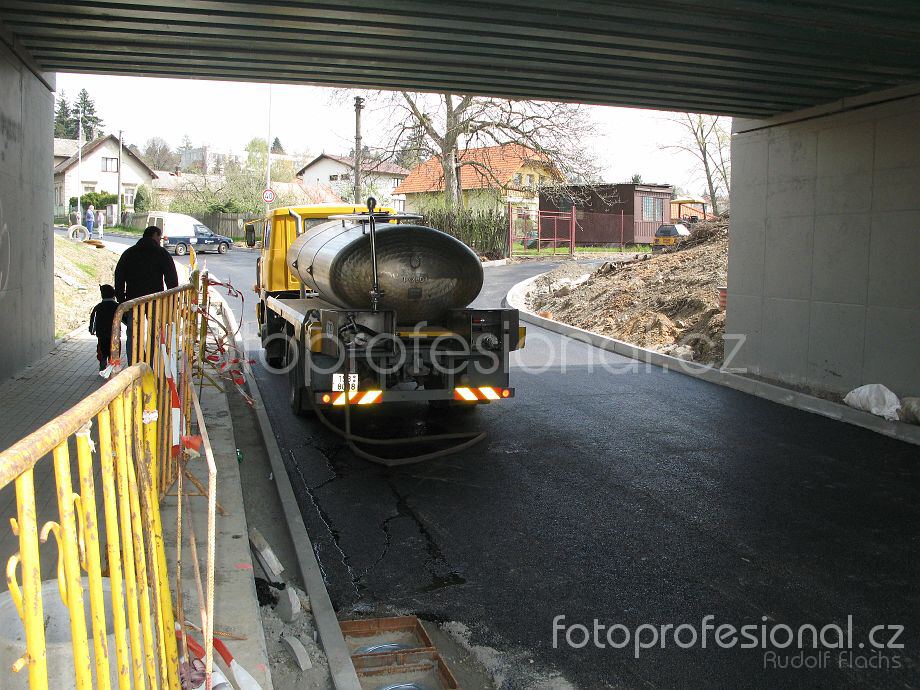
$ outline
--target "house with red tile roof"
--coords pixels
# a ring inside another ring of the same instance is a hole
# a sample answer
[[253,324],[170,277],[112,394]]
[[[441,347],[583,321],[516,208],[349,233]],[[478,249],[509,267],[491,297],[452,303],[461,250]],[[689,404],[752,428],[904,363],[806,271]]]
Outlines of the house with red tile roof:
[[[560,182],[563,176],[546,155],[519,144],[513,144],[467,149],[459,153],[459,179],[463,203],[468,209],[499,210],[510,204],[516,207],[537,208],[539,187]],[[444,204],[444,177],[440,157],[434,157],[415,167],[393,192],[405,196],[405,210],[418,212],[430,206]]]

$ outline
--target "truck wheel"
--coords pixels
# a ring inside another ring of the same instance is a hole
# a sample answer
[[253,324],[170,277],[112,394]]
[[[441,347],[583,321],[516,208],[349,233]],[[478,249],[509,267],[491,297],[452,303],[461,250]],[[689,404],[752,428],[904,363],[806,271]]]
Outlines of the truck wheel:
[[289,365],[293,362],[297,362],[290,369],[288,374],[289,380],[289,404],[293,413],[299,416],[306,416],[312,409],[309,399],[310,390],[304,386],[303,377],[303,362],[295,349],[298,345],[292,341],[288,348],[287,353],[286,364]]
[[187,249],[186,244],[180,243],[175,246],[175,254],[178,256],[183,256],[187,254]]
[[263,349],[265,353],[265,361],[268,366],[275,369],[280,369],[284,364],[286,360],[288,344],[288,338],[285,338],[283,330],[271,330],[276,320],[266,307],[264,302],[260,301],[257,305],[257,317],[260,322],[261,340]]
[[269,367],[276,369],[281,368],[284,364],[284,355],[269,355],[267,349],[265,359],[265,360]]

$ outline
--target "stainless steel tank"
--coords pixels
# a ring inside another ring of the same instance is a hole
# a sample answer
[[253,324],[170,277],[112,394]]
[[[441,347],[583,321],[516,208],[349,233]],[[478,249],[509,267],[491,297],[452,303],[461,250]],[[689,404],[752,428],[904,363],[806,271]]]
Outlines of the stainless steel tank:
[[[470,248],[452,236],[435,229],[417,225],[379,223],[375,226],[379,283],[383,294],[379,308],[395,310],[398,324],[413,324],[423,321],[442,325],[448,309],[468,306],[480,292],[483,282],[483,272],[480,259]],[[286,257],[288,267],[309,288],[317,292],[322,300],[342,308],[371,309],[372,272],[370,242],[367,225],[350,221],[334,220],[308,229],[291,244]]]

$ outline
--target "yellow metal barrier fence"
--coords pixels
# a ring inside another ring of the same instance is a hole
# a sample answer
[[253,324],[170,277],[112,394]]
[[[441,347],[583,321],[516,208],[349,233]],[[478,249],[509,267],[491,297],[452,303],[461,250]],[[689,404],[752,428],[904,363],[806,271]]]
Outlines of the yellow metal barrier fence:
[[191,397],[192,373],[189,369],[189,363],[197,361],[196,344],[200,335],[198,315],[207,311],[207,275],[192,271],[188,284],[119,304],[113,320],[113,334],[109,362],[117,366],[121,359],[121,339],[114,335],[121,332],[120,326],[123,321],[127,328],[127,364],[143,362],[149,365],[156,379],[159,418],[158,473],[154,479],[158,495],[161,499],[176,480],[180,468],[181,436],[189,435],[191,426]]
[[[162,473],[159,464],[163,414],[158,414],[158,381],[148,364],[139,363],[119,373],[93,394],[0,454],[0,489],[15,482],[17,517],[11,519],[12,531],[19,539],[19,550],[7,562],[6,573],[10,594],[18,610],[25,633],[25,652],[12,669],[27,674],[30,690],[43,690],[49,687],[49,667],[46,646],[40,546],[52,535],[57,543],[57,587],[68,612],[73,655],[73,678],[50,678],[53,687],[100,688],[179,688],[177,647],[156,480]],[[33,472],[37,462],[52,462],[57,490],[57,518],[38,525]],[[71,447],[76,449],[77,491],[73,490]],[[97,510],[97,474],[101,485],[101,516]],[[114,659],[110,657],[109,635],[113,635]],[[94,468],[92,453],[98,452],[99,462]],[[88,610],[83,588],[88,588]]]

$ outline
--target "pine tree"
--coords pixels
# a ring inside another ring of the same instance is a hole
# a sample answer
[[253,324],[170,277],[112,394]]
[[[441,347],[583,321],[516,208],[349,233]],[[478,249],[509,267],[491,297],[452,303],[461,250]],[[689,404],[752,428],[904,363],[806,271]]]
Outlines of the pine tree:
[[276,135],[272,143],[271,149],[271,153],[276,154],[285,154],[285,151],[279,139]]
[[76,134],[78,112],[82,109],[82,124],[84,141],[91,141],[96,135],[101,135],[104,124],[103,120],[97,115],[95,104],[86,89],[81,89],[71,111],[74,122],[74,131]]
[[76,139],[76,125],[71,108],[66,98],[66,94],[62,91],[60,94],[54,116],[54,137],[72,139]]

